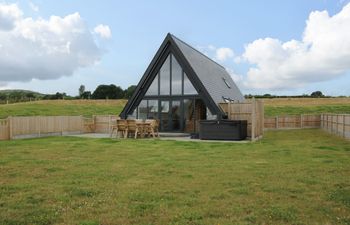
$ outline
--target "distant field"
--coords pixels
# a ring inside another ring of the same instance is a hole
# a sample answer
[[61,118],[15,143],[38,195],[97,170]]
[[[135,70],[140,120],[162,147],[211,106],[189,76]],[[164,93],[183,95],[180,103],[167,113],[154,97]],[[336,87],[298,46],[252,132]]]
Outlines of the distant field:
[[106,224],[279,224],[350,224],[350,148],[349,141],[331,135],[321,130],[307,129],[305,130],[272,131],[266,132],[263,140],[248,144],[235,143],[185,142],[150,140],[89,139],[69,137],[55,137],[25,140],[0,141],[0,224],[87,224],[91,225]]
[[[89,116],[94,115],[113,114],[115,115],[120,113],[127,101],[125,100],[48,100],[44,101],[11,104],[7,105],[0,105],[0,118],[5,118],[8,116],[24,116],[47,115],[80,115]],[[305,114],[334,113],[350,113],[350,98],[323,98],[319,99],[311,98],[282,98],[280,99],[264,99],[265,107],[265,115],[268,116],[284,115]]]
[[41,115],[45,116],[58,115],[82,115],[86,116],[97,115],[106,115],[113,114],[115,115],[120,113],[126,103],[126,100],[45,100],[41,101],[20,103],[5,105],[0,105],[0,118],[5,118],[8,116],[30,116]]
[[350,113],[350,98],[279,98],[281,99],[264,99],[265,111],[266,116],[288,115],[303,114],[309,114],[332,113]]

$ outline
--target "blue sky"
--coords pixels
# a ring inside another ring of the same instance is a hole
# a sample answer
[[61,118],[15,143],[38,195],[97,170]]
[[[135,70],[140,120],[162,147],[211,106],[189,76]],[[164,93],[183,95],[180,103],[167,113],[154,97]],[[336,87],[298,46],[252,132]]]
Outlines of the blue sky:
[[[349,32],[343,27],[350,27],[349,18],[350,10],[344,10],[349,2],[344,0],[252,1],[70,1],[0,1],[3,9],[2,14],[0,9],[0,47],[4,48],[9,56],[0,58],[0,70],[10,72],[0,72],[0,89],[17,88],[33,90],[46,93],[64,92],[76,96],[80,84],[84,84],[88,90],[94,90],[97,85],[114,83],[124,88],[137,83],[166,35],[169,32],[195,47],[223,65],[229,70],[244,94],[252,93],[295,94],[309,93],[318,90],[330,95],[350,95],[350,61],[346,59],[350,54]],[[56,24],[55,20],[49,20],[54,15],[62,19],[57,21],[65,30],[51,33]],[[77,28],[82,31],[78,39],[72,30]],[[14,3],[17,8],[10,11],[5,7]],[[326,54],[331,49],[340,49],[339,53]],[[10,18],[1,31],[1,19],[7,22],[6,18]],[[55,48],[45,47],[47,43],[59,46]],[[18,37],[19,32],[26,40],[22,43],[23,38],[13,39]],[[100,25],[105,29],[99,31],[94,28]],[[13,16],[18,10],[22,12],[17,17]],[[26,51],[27,57],[23,58],[22,50]],[[38,52],[31,58],[30,52]],[[67,52],[61,53],[69,45]],[[32,21],[26,22],[30,17]],[[68,18],[63,18],[78,13]],[[327,11],[328,15],[321,11]]]

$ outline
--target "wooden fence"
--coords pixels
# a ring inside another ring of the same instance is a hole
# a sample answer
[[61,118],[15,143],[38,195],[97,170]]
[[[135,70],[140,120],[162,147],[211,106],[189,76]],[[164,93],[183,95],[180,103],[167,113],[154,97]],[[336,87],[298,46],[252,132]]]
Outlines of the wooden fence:
[[307,115],[303,114],[301,115],[283,116],[269,117],[265,117],[264,122],[264,128],[267,129],[292,129],[313,128],[320,128],[321,126],[321,115]]
[[9,132],[10,134],[9,129],[9,124],[8,119],[0,119],[0,140],[6,140],[10,139]]
[[110,131],[113,120],[115,120],[120,117],[113,115],[99,115],[97,116],[93,116],[94,124],[95,124],[94,131],[94,132],[99,133],[110,133]]
[[111,128],[112,122],[118,117],[114,115],[100,115],[98,116],[89,117],[77,116],[42,116],[20,117],[9,117],[6,119],[0,119],[0,140],[4,140],[48,136],[83,133],[95,132],[98,133],[109,133]]
[[247,129],[248,137],[252,140],[254,140],[262,137],[264,129],[264,110],[263,101],[254,99],[250,102],[240,103],[220,103],[220,106],[223,110],[227,114],[229,119],[234,120],[247,120],[247,125],[248,125]]
[[321,117],[321,125],[322,129],[323,129],[330,133],[335,134],[342,137],[350,139],[350,114],[322,114]]
[[[350,114],[333,114],[311,115],[281,116],[264,118],[263,103],[259,101],[254,101],[245,103],[219,103],[223,110],[229,115],[229,119],[238,120],[248,120],[248,137],[254,140],[262,136],[264,129],[290,129],[313,128],[321,128],[331,133],[350,139]],[[75,133],[86,133],[90,132],[103,133],[109,133],[112,123],[118,117],[114,115],[101,115],[88,118],[80,116],[44,116],[22,117],[10,117],[6,119],[0,119],[0,140],[5,140],[30,137],[36,137],[68,134]]]
[[74,133],[82,133],[87,132],[83,122],[84,121],[82,116],[34,116],[30,117],[9,117],[0,121],[0,140],[37,137],[46,136],[60,135]]

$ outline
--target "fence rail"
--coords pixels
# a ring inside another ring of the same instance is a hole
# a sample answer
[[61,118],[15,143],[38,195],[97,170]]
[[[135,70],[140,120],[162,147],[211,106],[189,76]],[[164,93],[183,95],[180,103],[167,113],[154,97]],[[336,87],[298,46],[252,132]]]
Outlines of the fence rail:
[[4,140],[25,138],[29,138],[47,136],[54,136],[67,134],[86,133],[109,133],[113,122],[118,117],[114,115],[99,115],[97,116],[88,117],[78,116],[30,116],[26,117],[22,116],[16,117],[9,117],[6,119],[0,119],[0,140]]
[[342,137],[350,139],[350,114],[322,114],[321,116],[322,120],[322,124],[321,127],[328,132]]
[[303,115],[286,116],[266,117],[265,116],[264,123],[264,128],[267,129],[289,129],[316,128],[320,128],[321,124],[321,115],[315,115],[301,114]]
[[61,135],[69,133],[81,133],[85,132],[85,129],[82,116],[33,116],[31,117],[9,117],[6,119],[0,120],[0,140],[37,137],[46,136]]
[[[248,134],[250,138],[254,139],[261,136],[264,129],[291,129],[314,128],[321,128],[330,133],[338,135],[342,137],[350,139],[350,114],[333,114],[311,115],[281,116],[264,118],[263,113],[263,107],[262,103],[257,102],[253,103],[246,103],[232,104],[226,103],[220,104],[224,111],[228,112],[229,119],[244,120],[248,120]],[[10,117],[6,119],[0,119],[0,140],[6,140],[20,138],[59,135],[74,133],[87,133],[91,132],[100,133],[109,133],[114,120],[118,117],[114,115],[99,115],[94,117],[72,116],[44,116],[22,117]]]

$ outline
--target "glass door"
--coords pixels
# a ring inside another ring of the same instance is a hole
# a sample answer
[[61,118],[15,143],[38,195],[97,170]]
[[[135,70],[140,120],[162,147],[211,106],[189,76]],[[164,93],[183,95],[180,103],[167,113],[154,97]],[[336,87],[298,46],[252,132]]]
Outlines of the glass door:
[[189,133],[193,133],[195,130],[195,113],[194,115],[195,109],[195,100],[193,99],[184,99],[183,108],[184,108],[183,127],[184,132]]
[[181,131],[182,129],[182,118],[181,101],[179,100],[173,100],[171,106],[171,130],[174,131]]
[[163,101],[163,99],[160,103],[160,130],[163,131],[169,131],[171,130],[170,123],[170,101]]

